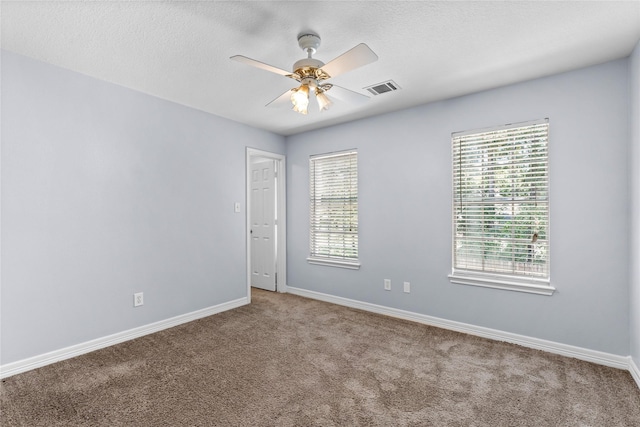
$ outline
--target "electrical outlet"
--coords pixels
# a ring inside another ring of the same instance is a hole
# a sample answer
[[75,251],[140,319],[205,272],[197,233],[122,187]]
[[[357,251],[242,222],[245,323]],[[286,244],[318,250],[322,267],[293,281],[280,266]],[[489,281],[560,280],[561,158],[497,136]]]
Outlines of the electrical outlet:
[[410,282],[404,282],[404,293],[410,293]]
[[384,279],[384,289],[388,291],[392,290],[391,289],[391,280],[389,279]]
[[135,293],[134,296],[134,307],[141,306],[144,304],[143,296],[143,292],[139,292],[141,293]]

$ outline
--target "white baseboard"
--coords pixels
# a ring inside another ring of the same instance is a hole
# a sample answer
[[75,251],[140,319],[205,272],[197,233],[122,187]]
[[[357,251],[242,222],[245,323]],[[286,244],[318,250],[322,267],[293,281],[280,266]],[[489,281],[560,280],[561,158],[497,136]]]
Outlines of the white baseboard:
[[[630,370],[630,356],[621,356],[545,340],[502,331],[449,320],[412,312],[354,300],[317,292],[289,286],[288,293],[371,312],[411,321],[450,330],[491,339],[520,345],[526,347],[545,351],[603,365],[626,370]],[[636,376],[636,381],[640,385]]]
[[249,297],[243,297],[238,299],[160,321],[107,336],[82,343],[0,366],[0,378],[4,378],[84,354],[100,349],[160,331],[205,317],[239,307],[249,303]]
[[640,369],[633,359],[633,358],[629,357],[629,370],[631,374],[639,388],[640,388]]

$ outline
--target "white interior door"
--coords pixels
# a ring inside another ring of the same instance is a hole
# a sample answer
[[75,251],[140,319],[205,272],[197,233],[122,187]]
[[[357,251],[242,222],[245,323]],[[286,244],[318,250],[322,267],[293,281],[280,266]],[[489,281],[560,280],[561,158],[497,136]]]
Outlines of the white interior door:
[[251,286],[272,291],[276,290],[276,184],[275,161],[271,159],[256,159],[251,165],[250,233],[251,251]]

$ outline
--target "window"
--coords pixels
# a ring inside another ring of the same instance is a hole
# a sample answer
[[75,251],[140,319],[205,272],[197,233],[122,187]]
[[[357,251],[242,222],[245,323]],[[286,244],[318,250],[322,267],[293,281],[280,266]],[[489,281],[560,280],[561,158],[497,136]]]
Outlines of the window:
[[551,295],[555,289],[550,285],[549,270],[549,195],[548,172],[548,119],[539,121],[508,125],[494,129],[452,133],[453,157],[453,266],[450,278],[453,283],[483,286]]
[[359,268],[358,255],[358,199],[357,176],[357,151],[351,151],[312,156],[310,162],[310,256],[307,260],[311,263],[336,266],[355,269]]

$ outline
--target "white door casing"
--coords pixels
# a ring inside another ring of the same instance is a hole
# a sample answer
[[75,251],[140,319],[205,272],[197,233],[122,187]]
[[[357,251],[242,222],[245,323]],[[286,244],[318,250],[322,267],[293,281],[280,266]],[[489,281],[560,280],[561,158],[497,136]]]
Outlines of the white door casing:
[[250,251],[251,263],[251,286],[272,291],[276,290],[276,261],[277,251],[276,242],[277,238],[276,231],[276,184],[275,163],[274,159],[258,159],[251,163],[250,224],[250,241],[251,247]]

